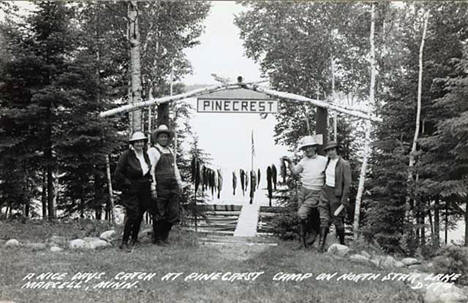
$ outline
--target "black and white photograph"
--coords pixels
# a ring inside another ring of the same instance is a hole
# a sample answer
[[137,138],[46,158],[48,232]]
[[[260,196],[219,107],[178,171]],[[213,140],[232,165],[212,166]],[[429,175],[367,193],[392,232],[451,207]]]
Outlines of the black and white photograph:
[[0,1],[0,303],[46,302],[95,303],[147,302],[324,303],[468,303],[468,1],[349,1],[279,0],[199,1],[178,0],[98,1],[29,1]]

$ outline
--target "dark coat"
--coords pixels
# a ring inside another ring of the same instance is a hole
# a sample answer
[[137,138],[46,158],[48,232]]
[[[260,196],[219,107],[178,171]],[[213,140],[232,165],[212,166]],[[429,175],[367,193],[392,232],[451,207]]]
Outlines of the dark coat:
[[[142,175],[142,171],[140,163],[136,156],[134,151],[129,149],[122,153],[114,173],[116,184],[116,188],[122,190],[127,190],[137,181],[141,181],[145,179],[151,181],[151,175],[149,172],[144,176]],[[144,157],[146,162],[151,171],[151,166],[149,158],[146,151],[144,151]]]
[[[351,178],[351,171],[349,162],[345,160],[341,157],[339,157],[335,169],[335,195],[340,198],[341,204],[347,204],[352,179]],[[329,159],[327,165],[328,167]]]

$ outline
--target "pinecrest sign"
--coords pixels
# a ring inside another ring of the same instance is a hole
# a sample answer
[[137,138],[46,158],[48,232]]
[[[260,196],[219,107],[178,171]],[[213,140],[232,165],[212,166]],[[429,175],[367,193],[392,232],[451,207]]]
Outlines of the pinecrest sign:
[[214,92],[197,97],[197,112],[204,113],[266,113],[278,113],[278,101],[271,98],[266,94],[242,88],[236,88],[234,89],[227,89]]
[[274,100],[238,99],[198,99],[197,104],[197,112],[214,113],[277,113],[278,109],[278,101]]

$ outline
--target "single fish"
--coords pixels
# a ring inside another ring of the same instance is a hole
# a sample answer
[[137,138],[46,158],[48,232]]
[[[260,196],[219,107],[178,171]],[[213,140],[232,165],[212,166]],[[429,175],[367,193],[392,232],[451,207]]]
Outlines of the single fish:
[[272,168],[269,166],[268,165],[267,172],[267,187],[269,200],[269,204],[271,207],[272,193]]
[[234,171],[232,174],[233,190],[233,195],[235,195],[237,183],[237,177]]
[[254,203],[253,202],[254,195],[256,187],[256,176],[254,170],[250,171],[250,185],[251,183],[250,190],[250,204]]
[[246,176],[244,170],[240,169],[240,175],[241,187],[243,194],[244,196],[245,194],[245,178]]
[[274,164],[272,166],[272,181],[274,186],[274,190],[278,189],[277,188],[277,170]]
[[220,193],[222,189],[223,179],[221,172],[221,171],[219,168],[217,171],[217,182],[218,180],[217,185],[218,199],[220,199]]
[[261,174],[260,168],[259,170],[258,168],[257,175],[257,188],[260,186]]
[[283,183],[286,183],[286,179],[287,171],[286,161],[283,159],[281,159],[281,163],[280,170],[281,176],[283,180]]

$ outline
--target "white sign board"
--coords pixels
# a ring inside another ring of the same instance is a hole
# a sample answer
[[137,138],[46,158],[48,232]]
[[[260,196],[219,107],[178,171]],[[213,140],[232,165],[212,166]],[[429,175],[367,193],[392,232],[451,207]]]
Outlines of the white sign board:
[[242,99],[206,99],[198,98],[197,101],[197,111],[203,113],[203,112],[208,113],[278,113],[278,100]]

